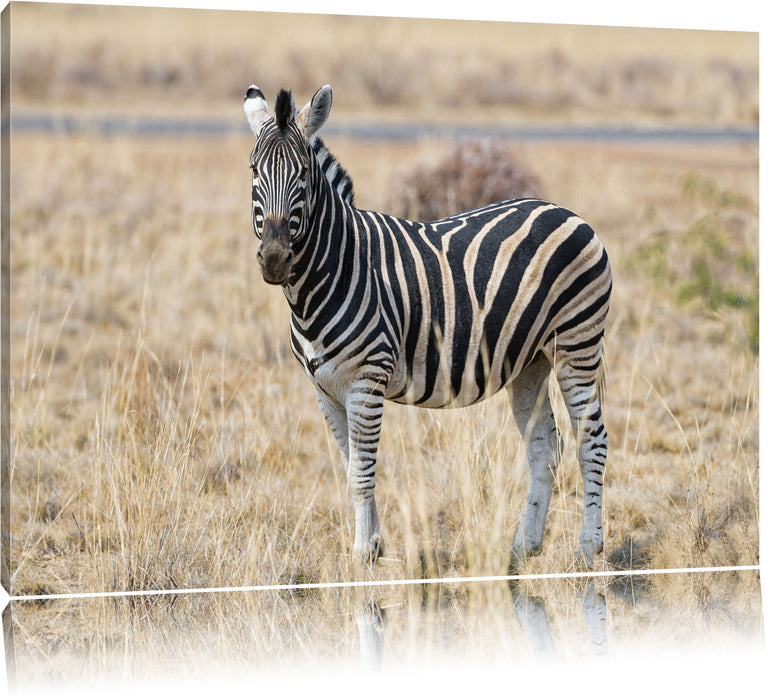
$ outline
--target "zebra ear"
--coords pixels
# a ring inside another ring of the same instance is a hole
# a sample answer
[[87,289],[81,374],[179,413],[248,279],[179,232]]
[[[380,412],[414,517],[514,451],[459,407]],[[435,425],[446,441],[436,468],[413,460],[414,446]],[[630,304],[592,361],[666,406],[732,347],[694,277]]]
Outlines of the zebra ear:
[[259,129],[261,125],[266,119],[270,117],[266,100],[260,89],[252,84],[247,91],[244,100],[244,111],[254,135],[258,136]]
[[312,137],[321,127],[325,122],[328,117],[332,102],[332,93],[330,85],[324,85],[315,94],[310,102],[302,108],[296,118],[299,127],[303,135],[308,139]]

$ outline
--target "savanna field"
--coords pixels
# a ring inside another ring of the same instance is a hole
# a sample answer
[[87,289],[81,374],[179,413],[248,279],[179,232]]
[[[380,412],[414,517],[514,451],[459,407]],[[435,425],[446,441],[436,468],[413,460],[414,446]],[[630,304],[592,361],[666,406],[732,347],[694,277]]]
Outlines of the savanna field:
[[[349,557],[354,519],[337,450],[318,409],[314,390],[289,351],[288,308],[280,290],[262,282],[250,220],[250,130],[211,135],[13,131],[11,139],[11,594],[22,595],[360,581],[366,575]],[[242,119],[242,95],[255,82],[269,96],[288,86],[302,105],[323,83],[331,83],[335,101],[328,124],[392,123],[758,127],[758,36],[747,34],[307,16],[294,18],[296,43],[288,43],[290,15],[20,5],[11,7],[13,114],[153,116]],[[759,563],[759,178],[757,141],[508,141],[495,141],[507,184],[562,205],[588,220],[608,249],[615,287],[607,329],[605,418],[610,440],[604,491],[604,547],[596,571],[750,565]],[[387,404],[378,457],[377,495],[386,555],[367,575],[376,580],[503,575],[527,488],[527,466],[505,394],[470,409],[434,411]],[[112,626],[141,612],[134,632],[155,650],[158,617],[177,610],[169,636],[196,628],[198,642],[236,649],[243,624],[257,653],[284,640],[301,654],[312,648],[309,629],[330,629],[333,653],[356,634],[337,632],[353,601],[335,590],[280,595],[269,605],[159,598],[153,603],[98,605],[29,602],[14,609],[19,663],[58,659],[65,676],[72,654],[108,659],[127,650]],[[450,179],[450,170],[490,170],[495,157],[480,146],[438,138],[392,141],[325,134],[320,135],[353,177],[357,206],[403,214],[436,197],[463,209],[477,184]],[[756,630],[761,623],[758,575],[732,572],[722,578],[639,578],[628,596],[650,601],[638,621],[618,622],[616,596],[607,595],[612,630],[633,626],[662,634],[654,609],[692,616],[723,607],[732,627]],[[583,490],[574,450],[567,447],[555,484],[543,550],[523,567],[528,574],[575,571]],[[432,607],[455,618],[461,608],[511,640],[518,621],[493,622],[513,601],[507,588],[434,594]],[[395,619],[414,621],[421,604],[410,594],[383,588],[377,596]],[[567,619],[578,595],[570,583],[551,614]],[[554,408],[568,447],[575,441],[554,388]],[[457,635],[434,628],[422,644]],[[258,624],[269,608],[282,611],[271,624]],[[228,633],[218,621],[224,613],[237,623]],[[247,50],[259,30],[267,41]],[[448,165],[463,153],[466,169]]]

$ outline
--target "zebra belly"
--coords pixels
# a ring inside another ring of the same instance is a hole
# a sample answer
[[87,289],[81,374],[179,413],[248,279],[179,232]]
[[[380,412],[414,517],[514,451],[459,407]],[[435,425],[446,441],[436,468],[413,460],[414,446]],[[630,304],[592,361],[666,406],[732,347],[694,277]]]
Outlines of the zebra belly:
[[[525,363],[515,359],[511,363],[508,358],[491,367],[481,338],[473,338],[471,352],[459,358],[438,351],[435,347],[430,350],[426,349],[426,361],[414,363],[415,371],[410,370],[406,361],[401,361],[386,390],[386,398],[398,403],[429,408],[454,408],[472,405],[488,398],[503,388],[515,378]],[[436,371],[429,371],[434,366]]]
[[476,388],[464,388],[455,395],[448,391],[439,391],[424,399],[420,398],[423,390],[423,385],[419,383],[409,383],[403,386],[396,395],[387,395],[388,399],[396,403],[407,405],[413,405],[426,408],[458,408],[472,405],[488,398],[505,386],[509,382],[505,383],[483,392]]

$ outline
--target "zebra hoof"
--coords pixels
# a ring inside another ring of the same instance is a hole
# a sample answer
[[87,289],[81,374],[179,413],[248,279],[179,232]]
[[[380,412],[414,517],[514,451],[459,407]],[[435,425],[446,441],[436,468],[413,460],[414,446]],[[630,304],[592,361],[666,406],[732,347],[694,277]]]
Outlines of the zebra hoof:
[[362,547],[354,546],[354,551],[355,559],[363,566],[370,566],[376,563],[378,559],[383,556],[383,548],[381,538],[376,535],[370,541],[366,547]]
[[513,545],[510,550],[510,557],[509,572],[513,575],[519,573],[519,569],[524,565],[528,557],[538,554],[541,550],[541,544],[534,547],[528,547],[521,545]]
[[517,532],[510,551],[510,571],[514,573],[523,565],[528,557],[538,554],[542,548],[542,542],[541,538],[528,536],[522,526]]
[[520,573],[520,570],[525,562],[526,557],[524,552],[516,552],[513,548],[510,551],[510,558],[508,570],[508,575],[516,575]]
[[581,541],[580,546],[576,554],[578,560],[583,561],[588,568],[592,568],[596,556],[602,552],[603,548],[603,542],[595,540],[593,541]]

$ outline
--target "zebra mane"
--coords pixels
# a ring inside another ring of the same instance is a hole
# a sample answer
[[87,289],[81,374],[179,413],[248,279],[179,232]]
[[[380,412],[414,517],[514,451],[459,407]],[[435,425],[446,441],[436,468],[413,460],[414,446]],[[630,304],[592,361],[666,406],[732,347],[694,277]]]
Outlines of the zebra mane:
[[321,169],[324,175],[346,204],[350,206],[354,206],[354,195],[352,179],[344,168],[335,158],[327,148],[319,137],[315,136],[309,141]]
[[292,97],[291,92],[283,89],[277,94],[275,105],[275,116],[277,125],[281,133],[285,131],[288,125],[297,112]]

